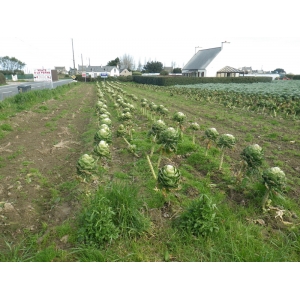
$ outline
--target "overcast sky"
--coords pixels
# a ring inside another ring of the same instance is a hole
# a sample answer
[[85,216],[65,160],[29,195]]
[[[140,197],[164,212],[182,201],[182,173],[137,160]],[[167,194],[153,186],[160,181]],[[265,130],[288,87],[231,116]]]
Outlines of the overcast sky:
[[229,62],[231,67],[237,68],[245,66],[267,71],[282,68],[287,72],[300,74],[300,35],[297,31],[298,6],[295,0],[289,1],[237,1],[233,0],[204,2],[188,0],[178,2],[158,0],[146,1],[129,0],[101,1],[90,0],[83,2],[64,0],[41,1],[37,0],[20,1],[16,0],[1,4],[1,23],[3,27],[0,34],[0,56],[13,56],[26,63],[25,71],[31,71],[35,68],[53,68],[57,66],[65,66],[67,70],[73,66],[72,39],[73,39],[75,66],[81,65],[81,54],[85,65],[105,65],[109,61],[126,54],[132,55],[137,66],[139,60],[143,66],[149,60],[157,60],[169,67],[173,61],[177,67],[183,67],[195,53],[195,47],[209,48],[221,46],[222,41],[229,41],[228,48],[234,60]]

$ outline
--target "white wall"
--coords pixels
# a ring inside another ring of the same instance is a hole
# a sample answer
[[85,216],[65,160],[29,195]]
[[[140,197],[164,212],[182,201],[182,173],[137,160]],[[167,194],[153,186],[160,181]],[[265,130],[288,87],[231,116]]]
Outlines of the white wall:
[[226,66],[229,66],[238,69],[238,66],[235,65],[235,57],[234,57],[232,52],[231,51],[231,44],[227,43],[223,43],[223,48],[221,51],[215,58],[212,62],[206,69],[207,71],[205,76],[208,77],[216,77],[216,73],[221,69]]

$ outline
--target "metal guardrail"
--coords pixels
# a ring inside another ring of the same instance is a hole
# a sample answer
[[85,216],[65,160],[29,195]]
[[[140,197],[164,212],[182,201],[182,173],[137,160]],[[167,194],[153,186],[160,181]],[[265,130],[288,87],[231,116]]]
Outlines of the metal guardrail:
[[0,92],[0,101],[4,100],[6,98],[11,97],[19,93],[17,92],[19,91],[13,92],[14,91],[9,91],[7,92]]

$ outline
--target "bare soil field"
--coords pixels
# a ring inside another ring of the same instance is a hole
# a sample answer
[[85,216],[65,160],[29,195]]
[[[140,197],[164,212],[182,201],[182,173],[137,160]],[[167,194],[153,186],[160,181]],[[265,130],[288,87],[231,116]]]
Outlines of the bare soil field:
[[[0,143],[1,166],[0,171],[1,176],[0,185],[0,231],[6,238],[0,238],[0,249],[5,246],[4,240],[12,241],[17,240],[21,237],[25,229],[32,232],[38,232],[45,223],[52,225],[59,224],[67,218],[71,218],[76,204],[76,195],[70,194],[70,189],[66,189],[66,194],[56,195],[56,188],[65,183],[73,184],[76,174],[76,163],[85,148],[81,138],[89,123],[90,113],[89,108],[93,107],[95,88],[90,85],[85,86],[77,86],[68,92],[66,100],[52,99],[38,105],[31,110],[19,113],[10,119],[8,123],[12,126],[13,130]],[[65,198],[71,200],[60,203],[61,198]]]

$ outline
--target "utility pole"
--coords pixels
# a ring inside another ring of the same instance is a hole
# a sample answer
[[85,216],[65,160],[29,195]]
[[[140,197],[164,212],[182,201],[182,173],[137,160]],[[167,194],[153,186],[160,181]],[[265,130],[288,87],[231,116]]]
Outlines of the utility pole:
[[[83,73],[83,58],[81,53],[82,68],[82,75]],[[85,76],[85,83],[86,81],[86,74]]]
[[72,45],[73,59],[73,63],[74,73],[75,71],[75,63],[74,54],[73,41],[73,37],[72,39]]

